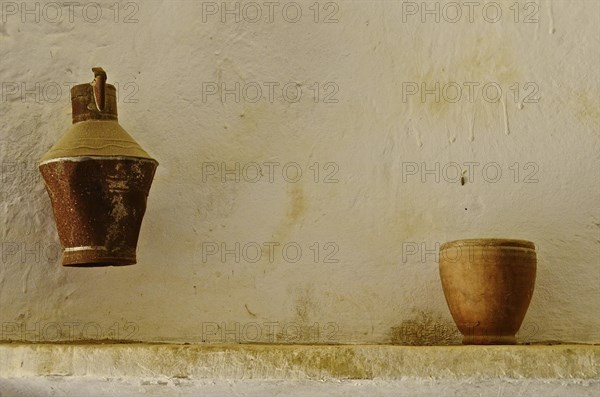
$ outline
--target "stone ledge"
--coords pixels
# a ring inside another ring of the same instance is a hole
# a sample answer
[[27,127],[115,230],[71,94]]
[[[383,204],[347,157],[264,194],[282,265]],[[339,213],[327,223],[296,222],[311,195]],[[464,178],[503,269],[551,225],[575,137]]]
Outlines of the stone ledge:
[[87,376],[111,378],[127,377],[148,378],[164,377],[175,379],[259,379],[270,380],[277,379],[294,380],[365,379],[393,380],[411,378],[444,379],[567,379],[600,380],[600,345],[510,346],[400,346],[378,345],[227,345],[129,344],[0,344],[0,378],[47,376]]

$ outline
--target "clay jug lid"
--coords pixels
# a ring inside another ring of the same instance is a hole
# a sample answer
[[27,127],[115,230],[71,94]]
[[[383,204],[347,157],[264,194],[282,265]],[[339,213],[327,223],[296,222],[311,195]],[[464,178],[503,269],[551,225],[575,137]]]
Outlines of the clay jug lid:
[[106,74],[102,68],[93,68],[95,79],[90,83],[76,85],[71,90],[71,98],[73,113],[73,125],[40,160],[42,164],[51,161],[73,157],[86,157],[90,156],[111,157],[131,157],[154,160],[118,123],[116,92],[115,87],[106,83]]

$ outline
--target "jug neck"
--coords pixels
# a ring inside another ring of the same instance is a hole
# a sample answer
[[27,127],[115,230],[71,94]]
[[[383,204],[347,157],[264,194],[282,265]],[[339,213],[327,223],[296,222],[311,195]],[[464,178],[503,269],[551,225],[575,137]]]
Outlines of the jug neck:
[[72,114],[73,124],[84,121],[91,120],[111,120],[118,121],[117,104],[117,94],[115,86],[106,83],[106,73],[100,68],[94,68],[95,80],[91,83],[82,84],[72,87],[71,92]]

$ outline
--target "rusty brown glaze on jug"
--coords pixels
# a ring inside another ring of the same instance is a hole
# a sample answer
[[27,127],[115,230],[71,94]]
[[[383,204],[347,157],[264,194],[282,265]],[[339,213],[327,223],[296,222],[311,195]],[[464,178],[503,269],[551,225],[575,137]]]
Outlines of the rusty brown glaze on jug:
[[136,247],[148,196],[158,162],[149,156],[129,134],[118,124],[116,88],[106,83],[106,73],[100,68],[94,68],[95,80],[91,83],[74,86],[71,91],[73,115],[73,125],[67,132],[43,157],[39,166],[51,201],[57,228],[63,251],[63,265],[85,267],[132,265],[136,263]]

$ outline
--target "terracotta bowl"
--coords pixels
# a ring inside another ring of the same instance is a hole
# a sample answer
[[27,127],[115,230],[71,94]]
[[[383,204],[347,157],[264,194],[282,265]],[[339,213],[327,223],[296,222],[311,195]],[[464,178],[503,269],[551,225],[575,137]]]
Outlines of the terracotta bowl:
[[443,290],[452,316],[463,336],[463,344],[516,344],[515,336],[521,325],[529,305],[533,293],[536,274],[536,259],[535,244],[529,241],[510,239],[468,239],[448,242],[440,247],[439,269]]

